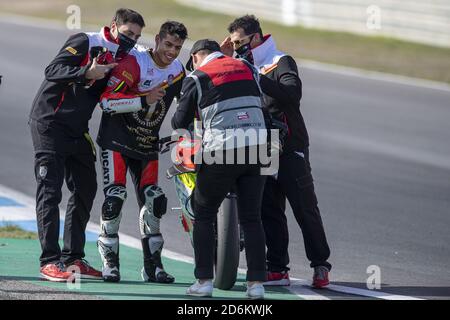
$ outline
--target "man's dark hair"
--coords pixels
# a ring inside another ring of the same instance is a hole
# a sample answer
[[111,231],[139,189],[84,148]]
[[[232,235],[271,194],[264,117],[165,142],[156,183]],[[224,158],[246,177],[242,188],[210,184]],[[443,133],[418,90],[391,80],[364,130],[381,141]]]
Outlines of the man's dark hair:
[[121,8],[116,11],[113,21],[119,26],[129,23],[133,23],[138,25],[142,28],[145,27],[145,23],[143,17],[137,12],[133,10],[125,8]]
[[263,37],[262,30],[260,26],[259,20],[253,15],[246,15],[236,19],[229,25],[228,29],[229,33],[231,33],[235,32],[238,28],[242,28],[244,31],[246,35],[255,34],[255,33],[259,33],[261,38]]
[[175,21],[165,21],[167,22],[163,23],[160,29],[159,33],[159,37],[161,38],[165,38],[168,34],[174,36],[176,36],[182,40],[184,40],[188,37],[188,33],[186,27],[182,23]]
[[213,51],[209,49],[203,49],[198,51],[197,50],[196,54],[207,55],[208,55],[214,52],[215,51]]

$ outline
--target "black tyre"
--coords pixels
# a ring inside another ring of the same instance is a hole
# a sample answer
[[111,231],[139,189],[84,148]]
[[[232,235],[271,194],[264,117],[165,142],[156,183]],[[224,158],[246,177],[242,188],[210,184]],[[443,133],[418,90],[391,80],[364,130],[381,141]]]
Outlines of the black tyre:
[[238,222],[238,215],[236,198],[235,194],[230,196],[227,196],[219,209],[216,228],[217,230],[217,240],[216,259],[214,287],[225,290],[231,289],[234,285],[236,281],[239,264],[240,248],[240,238]]

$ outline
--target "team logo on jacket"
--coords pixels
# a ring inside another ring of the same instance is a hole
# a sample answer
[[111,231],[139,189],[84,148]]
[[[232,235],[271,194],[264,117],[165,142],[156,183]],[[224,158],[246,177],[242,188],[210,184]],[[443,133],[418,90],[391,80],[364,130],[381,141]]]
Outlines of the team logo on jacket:
[[152,81],[151,80],[147,80],[143,83],[143,87],[150,87]]
[[250,117],[248,113],[249,112],[238,112],[237,115],[238,120],[248,120]]
[[122,74],[122,76],[126,78],[127,79],[132,82],[134,81],[133,78],[132,74],[126,71],[123,71]]
[[72,54],[75,55],[77,54],[77,50],[70,46],[69,46],[64,50],[66,50]]
[[114,87],[116,86],[121,82],[120,79],[117,78],[113,76],[111,76],[107,84],[108,87]]

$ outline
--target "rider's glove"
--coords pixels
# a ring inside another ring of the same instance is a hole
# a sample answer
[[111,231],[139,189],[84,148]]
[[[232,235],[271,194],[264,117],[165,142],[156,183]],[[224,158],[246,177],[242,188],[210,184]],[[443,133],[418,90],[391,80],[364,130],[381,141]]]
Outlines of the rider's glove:
[[128,95],[121,93],[110,93],[106,96],[102,96],[101,101],[101,107],[104,112],[109,114],[128,113],[136,112],[145,109],[146,105],[143,105],[142,101],[142,97],[134,95]]

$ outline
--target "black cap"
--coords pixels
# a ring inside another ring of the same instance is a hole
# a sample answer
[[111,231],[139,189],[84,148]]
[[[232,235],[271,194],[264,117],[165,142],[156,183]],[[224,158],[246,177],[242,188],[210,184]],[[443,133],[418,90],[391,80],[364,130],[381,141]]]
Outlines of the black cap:
[[221,51],[220,46],[216,41],[209,39],[202,39],[195,42],[190,51],[190,57],[187,63],[186,64],[186,69],[190,71],[193,71],[193,67],[192,54],[194,54],[201,50],[208,50],[212,52]]

